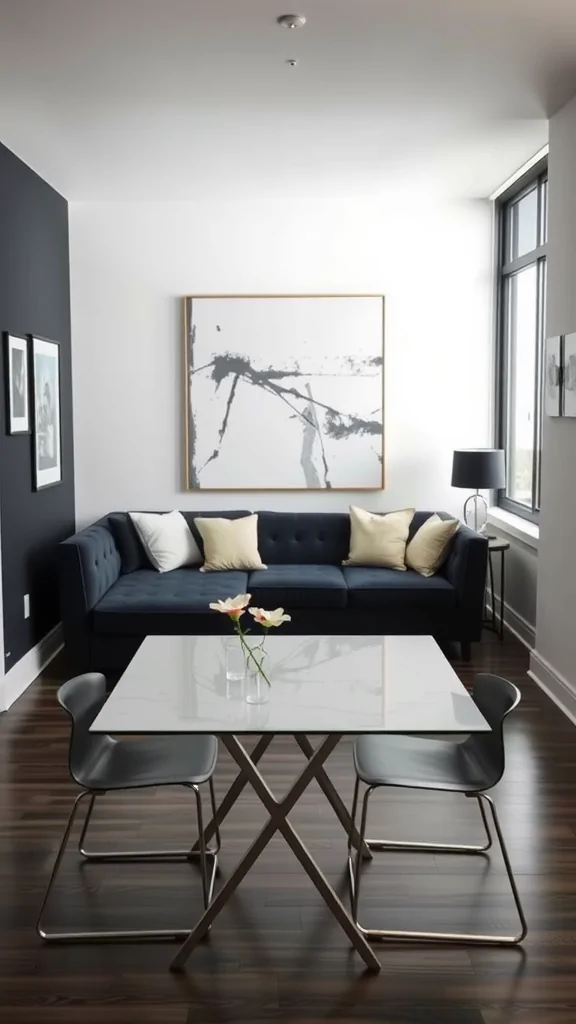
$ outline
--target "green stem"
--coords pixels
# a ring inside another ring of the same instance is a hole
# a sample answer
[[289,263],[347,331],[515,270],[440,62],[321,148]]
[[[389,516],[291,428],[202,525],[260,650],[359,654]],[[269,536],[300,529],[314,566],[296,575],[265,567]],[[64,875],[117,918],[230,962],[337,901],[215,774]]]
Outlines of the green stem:
[[[235,628],[241,644],[249,659],[253,661],[259,673],[271,689],[271,684],[269,679],[263,670],[262,665],[262,661],[258,661],[255,652],[246,641],[244,633],[240,626],[240,622],[237,622]],[[264,645],[266,637],[265,633],[257,649],[261,650],[264,655]]]

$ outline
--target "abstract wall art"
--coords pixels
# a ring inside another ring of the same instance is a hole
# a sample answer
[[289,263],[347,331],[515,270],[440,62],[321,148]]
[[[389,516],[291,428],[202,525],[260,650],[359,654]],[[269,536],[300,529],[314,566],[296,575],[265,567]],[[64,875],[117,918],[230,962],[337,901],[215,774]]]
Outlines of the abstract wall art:
[[384,300],[382,296],[343,295],[339,296],[205,296],[185,298],[186,482],[188,489],[272,490],[329,489],[340,490],[379,489],[383,488],[384,455],[383,418]]

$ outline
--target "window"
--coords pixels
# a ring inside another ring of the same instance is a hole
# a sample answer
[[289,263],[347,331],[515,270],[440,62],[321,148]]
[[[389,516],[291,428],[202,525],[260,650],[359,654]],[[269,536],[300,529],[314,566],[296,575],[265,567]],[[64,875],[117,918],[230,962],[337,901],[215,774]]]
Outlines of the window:
[[506,450],[507,485],[499,494],[499,505],[527,519],[537,522],[540,505],[540,475],[542,420],[542,373],[545,321],[547,216],[547,173],[545,165],[532,170],[529,180],[524,179],[500,198],[498,208],[498,332],[497,341],[498,363],[498,445]]

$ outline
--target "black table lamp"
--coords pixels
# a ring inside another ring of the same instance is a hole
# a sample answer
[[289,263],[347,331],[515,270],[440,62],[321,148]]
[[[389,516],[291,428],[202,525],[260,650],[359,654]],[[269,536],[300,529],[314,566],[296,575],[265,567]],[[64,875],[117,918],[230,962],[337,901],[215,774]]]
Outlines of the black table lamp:
[[[487,503],[480,490],[498,490],[504,488],[506,483],[505,462],[505,452],[501,449],[467,449],[454,451],[452,477],[452,487],[472,488],[476,491],[465,500],[463,511],[463,519],[467,524],[469,515],[472,520],[470,524],[476,532],[483,532],[486,526],[487,510]],[[484,506],[479,516],[479,505]]]

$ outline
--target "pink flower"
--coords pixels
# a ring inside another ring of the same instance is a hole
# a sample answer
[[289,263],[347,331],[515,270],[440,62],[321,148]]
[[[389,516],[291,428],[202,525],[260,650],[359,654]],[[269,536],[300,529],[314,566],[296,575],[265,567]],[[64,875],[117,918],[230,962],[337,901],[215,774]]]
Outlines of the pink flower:
[[284,613],[284,608],[278,608],[272,611],[268,611],[261,608],[251,608],[247,609],[257,622],[267,629],[280,626],[282,623],[291,621],[291,616]]
[[226,614],[236,623],[244,613],[251,599],[251,594],[240,594],[233,598],[228,598],[223,601],[221,600],[209,604],[210,609]]

